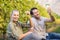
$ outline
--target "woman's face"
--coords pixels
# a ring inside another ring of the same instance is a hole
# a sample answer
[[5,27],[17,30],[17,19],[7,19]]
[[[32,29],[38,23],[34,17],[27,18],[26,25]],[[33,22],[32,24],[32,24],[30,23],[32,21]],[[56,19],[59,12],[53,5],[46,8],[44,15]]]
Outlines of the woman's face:
[[19,17],[19,12],[13,12],[12,17],[13,21],[18,21]]

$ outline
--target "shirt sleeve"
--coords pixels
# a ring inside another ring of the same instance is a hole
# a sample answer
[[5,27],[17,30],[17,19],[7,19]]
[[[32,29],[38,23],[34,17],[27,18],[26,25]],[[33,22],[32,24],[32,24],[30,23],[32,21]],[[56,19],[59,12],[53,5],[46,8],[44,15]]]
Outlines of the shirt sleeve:
[[49,18],[43,17],[44,22],[47,22],[51,21]]

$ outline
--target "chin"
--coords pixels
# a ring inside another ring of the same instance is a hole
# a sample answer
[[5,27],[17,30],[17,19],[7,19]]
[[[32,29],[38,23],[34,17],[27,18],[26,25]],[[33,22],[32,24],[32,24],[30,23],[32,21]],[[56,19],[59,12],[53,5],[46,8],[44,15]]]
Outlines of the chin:
[[19,20],[14,20],[17,21]]
[[14,20],[15,22],[19,20]]
[[37,18],[40,18],[40,16],[37,16]]

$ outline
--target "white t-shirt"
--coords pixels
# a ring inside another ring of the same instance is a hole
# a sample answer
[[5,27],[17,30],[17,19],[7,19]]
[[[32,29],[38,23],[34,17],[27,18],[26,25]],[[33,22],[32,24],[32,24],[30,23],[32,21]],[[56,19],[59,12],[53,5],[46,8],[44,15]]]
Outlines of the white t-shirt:
[[40,20],[38,20],[33,17],[31,19],[34,25],[33,31],[34,29],[33,34],[34,36],[40,38],[45,38],[46,40],[46,37],[48,34],[47,35],[46,30],[45,21],[49,19],[48,18],[42,17],[40,17]]

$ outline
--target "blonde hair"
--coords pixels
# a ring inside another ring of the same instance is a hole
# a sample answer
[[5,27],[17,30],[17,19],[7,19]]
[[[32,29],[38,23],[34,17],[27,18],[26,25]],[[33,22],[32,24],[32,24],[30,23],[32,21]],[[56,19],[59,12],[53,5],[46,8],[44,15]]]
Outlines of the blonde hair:
[[10,17],[10,21],[14,20],[13,19],[12,17],[14,13],[14,12],[18,12],[19,14],[19,11],[17,10],[13,10],[11,13]]

